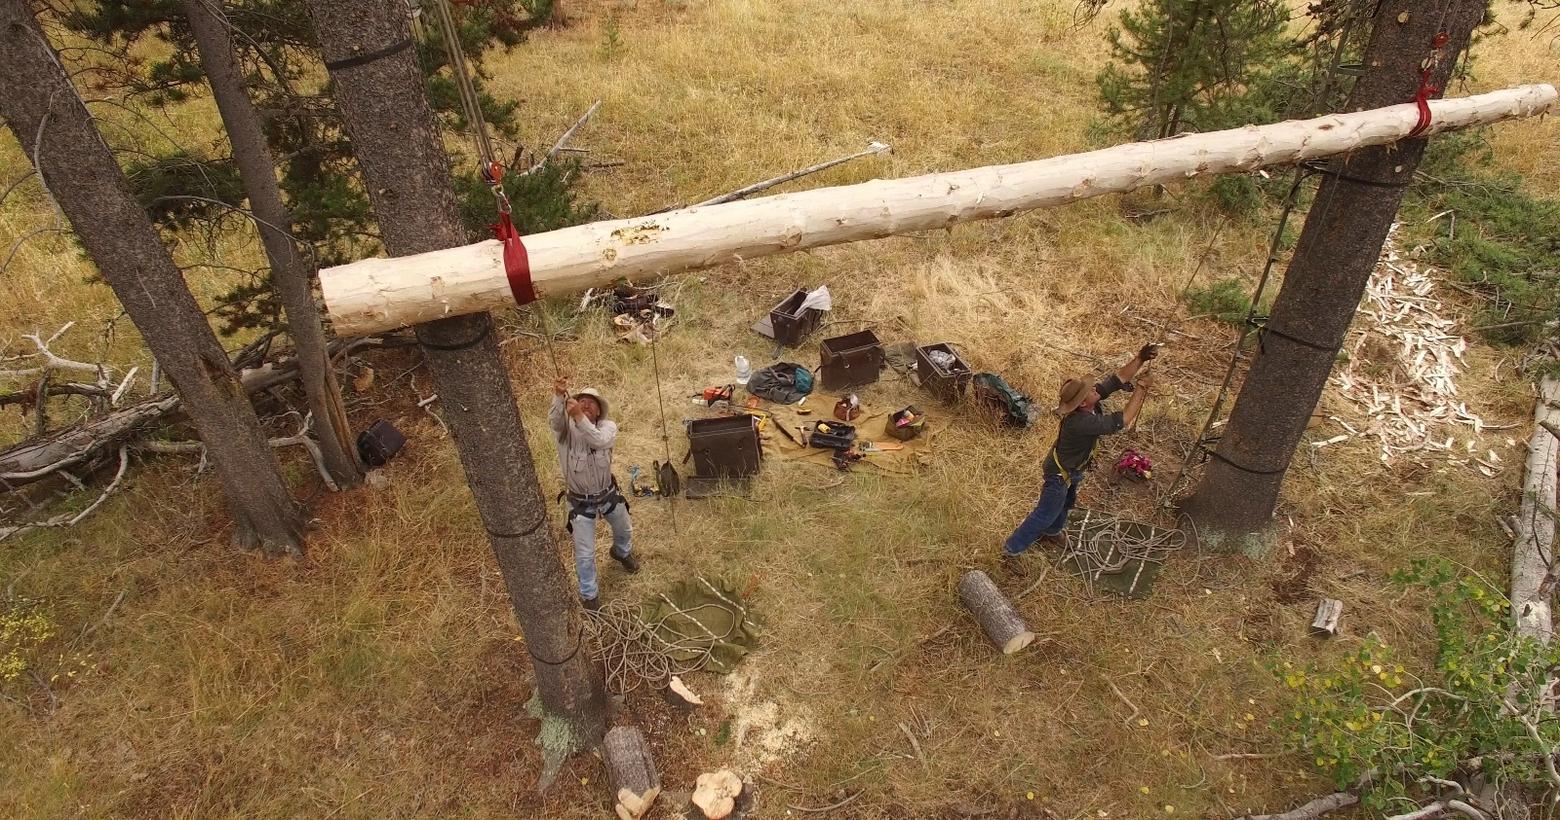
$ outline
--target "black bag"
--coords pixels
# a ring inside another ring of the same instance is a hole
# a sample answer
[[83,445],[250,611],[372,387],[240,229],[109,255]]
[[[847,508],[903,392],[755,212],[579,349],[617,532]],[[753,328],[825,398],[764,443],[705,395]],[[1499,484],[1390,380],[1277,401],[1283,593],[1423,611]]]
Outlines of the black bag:
[[748,392],[762,399],[778,404],[793,404],[811,393],[813,389],[813,374],[804,366],[788,362],[780,362],[753,372],[746,386]]
[[370,467],[381,467],[407,444],[404,435],[386,421],[382,419],[376,421],[366,430],[359,435],[356,443],[361,460]]

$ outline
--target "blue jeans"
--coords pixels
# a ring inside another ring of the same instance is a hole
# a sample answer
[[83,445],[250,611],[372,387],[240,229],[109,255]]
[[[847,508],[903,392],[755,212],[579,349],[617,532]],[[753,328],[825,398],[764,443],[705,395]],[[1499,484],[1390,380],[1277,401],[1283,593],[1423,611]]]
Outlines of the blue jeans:
[[579,593],[582,599],[589,600],[599,596],[595,548],[597,523],[604,518],[610,526],[612,533],[612,554],[622,557],[631,554],[631,523],[627,507],[621,502],[614,505],[611,511],[603,514],[607,506],[606,502],[581,507],[581,512],[596,512],[595,519],[576,514],[571,520]]
[[1060,474],[1046,474],[1040,498],[1036,505],[1004,543],[1003,552],[1008,555],[1018,555],[1025,551],[1042,536],[1053,536],[1062,533],[1066,525],[1069,512],[1076,503],[1078,486],[1083,477],[1082,471],[1072,471],[1070,475],[1070,482],[1065,482]]

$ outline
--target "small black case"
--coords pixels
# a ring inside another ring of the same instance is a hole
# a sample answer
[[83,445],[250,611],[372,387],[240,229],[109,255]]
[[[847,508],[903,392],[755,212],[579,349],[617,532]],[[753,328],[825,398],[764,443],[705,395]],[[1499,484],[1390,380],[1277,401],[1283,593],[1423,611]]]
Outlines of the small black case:
[[381,467],[407,444],[405,436],[388,422],[381,419],[372,423],[370,427],[359,435],[356,443],[360,457],[365,464],[372,467]]

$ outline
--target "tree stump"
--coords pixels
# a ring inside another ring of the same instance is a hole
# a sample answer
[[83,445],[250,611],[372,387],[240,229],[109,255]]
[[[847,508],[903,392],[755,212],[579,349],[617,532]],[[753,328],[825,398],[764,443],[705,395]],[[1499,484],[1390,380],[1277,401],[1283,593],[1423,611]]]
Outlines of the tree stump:
[[660,792],[661,783],[650,749],[641,732],[636,727],[620,726],[608,730],[603,741],[602,751],[615,801],[615,810],[620,820],[639,820],[647,815],[651,806]]
[[983,571],[971,570],[963,576],[958,586],[958,590],[961,601],[974,615],[988,638],[1005,654],[1013,654],[1027,647],[1036,638],[1034,634],[990,578]]

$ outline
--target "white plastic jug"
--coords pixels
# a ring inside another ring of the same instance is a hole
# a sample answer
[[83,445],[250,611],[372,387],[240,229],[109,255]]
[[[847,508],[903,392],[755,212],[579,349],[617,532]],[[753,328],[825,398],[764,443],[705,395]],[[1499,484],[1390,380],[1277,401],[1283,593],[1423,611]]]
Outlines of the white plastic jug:
[[744,385],[748,384],[751,374],[750,364],[745,356],[737,355],[734,360],[736,372],[736,383]]

